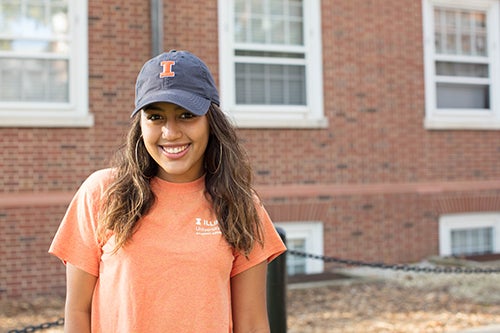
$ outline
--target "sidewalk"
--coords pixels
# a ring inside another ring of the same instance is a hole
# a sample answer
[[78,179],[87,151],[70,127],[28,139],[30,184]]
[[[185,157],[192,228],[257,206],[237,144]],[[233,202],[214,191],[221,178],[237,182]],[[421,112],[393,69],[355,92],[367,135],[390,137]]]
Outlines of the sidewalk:
[[500,325],[490,325],[492,326],[487,326],[479,327],[471,329],[464,330],[456,332],[454,333],[500,333]]

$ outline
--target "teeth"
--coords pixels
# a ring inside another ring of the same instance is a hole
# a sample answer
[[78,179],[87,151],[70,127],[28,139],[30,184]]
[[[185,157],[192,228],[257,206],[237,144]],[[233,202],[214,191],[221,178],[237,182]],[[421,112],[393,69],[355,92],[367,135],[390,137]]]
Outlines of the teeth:
[[189,145],[183,145],[185,146],[175,147],[164,147],[164,150],[168,153],[173,154],[177,154],[185,150],[188,146]]

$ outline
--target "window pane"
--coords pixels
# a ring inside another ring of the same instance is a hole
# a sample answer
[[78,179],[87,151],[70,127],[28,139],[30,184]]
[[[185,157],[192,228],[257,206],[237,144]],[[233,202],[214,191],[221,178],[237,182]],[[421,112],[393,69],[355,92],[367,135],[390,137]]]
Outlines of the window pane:
[[437,83],[436,87],[437,89],[437,107],[440,108],[467,109],[489,109],[489,85],[483,85],[459,84],[445,83]]
[[289,33],[290,43],[290,44],[297,45],[301,45],[304,37],[303,36],[302,22],[290,22],[289,28],[290,27]]
[[21,5],[14,3],[0,3],[0,27],[2,32],[6,34],[14,34],[17,32],[19,35],[21,32],[19,26],[19,22],[22,22],[21,9]]
[[476,56],[487,56],[488,52],[487,47],[487,17],[486,12],[453,8],[436,7],[434,12],[435,34],[435,43],[436,53],[441,54],[463,55]]
[[271,15],[285,15],[284,4],[285,6],[284,1],[280,0],[270,0],[270,11]]
[[475,255],[493,253],[493,227],[487,227],[485,228],[455,229],[451,231],[451,237],[452,255]]
[[301,19],[303,15],[302,1],[300,0],[290,0],[289,3],[289,15],[298,19]]
[[[287,255],[287,269],[288,275],[306,274],[306,258],[297,256]],[[306,239],[288,239],[287,243],[287,247],[292,250],[303,252],[306,252]]]
[[[0,39],[0,50],[4,53],[0,59],[0,101],[13,102],[46,102],[65,103],[69,102],[69,70],[70,26],[67,0],[13,0],[9,1],[0,0],[0,26],[4,37]],[[23,54],[23,57],[17,58],[17,53]]]
[[489,78],[489,66],[486,64],[460,63],[456,62],[447,62],[437,61],[436,64],[436,74],[442,76],[453,76],[468,77],[472,77]]
[[69,30],[68,14],[66,1],[28,1],[0,1],[0,26],[2,33],[16,39],[22,38],[39,39],[53,39],[59,37],[65,37]]
[[475,33],[473,40],[476,42],[474,43],[476,54],[486,56],[488,52],[487,51],[487,34],[486,17],[486,13],[476,12],[472,14],[474,18],[472,23],[474,28]]
[[285,87],[282,81],[285,74],[284,71],[284,66],[273,66],[269,68],[269,84],[270,92],[269,90],[270,98],[270,104],[276,105],[277,104],[283,104],[286,97]]
[[285,65],[257,64],[251,64],[237,63],[235,68],[236,78],[236,102],[239,104],[260,104],[283,105],[306,105],[305,82],[305,66]]
[[67,55],[69,51],[69,43],[66,41],[46,41],[26,39],[5,39],[0,41],[0,50],[5,51],[33,52],[36,53],[51,53],[56,54]]
[[236,14],[244,13],[245,9],[245,0],[234,0],[234,9]]
[[251,38],[250,42],[257,43],[265,43],[266,41],[266,31],[263,20],[259,18],[255,19],[252,19],[250,29],[251,27]]
[[51,29],[56,36],[64,35],[68,33],[69,31],[69,27],[67,7],[61,7],[53,6],[51,12],[51,16],[50,20],[51,25]]
[[244,42],[247,40],[248,26],[246,23],[247,18],[243,15],[236,15],[235,18],[235,27],[234,38],[235,42]]
[[48,100],[52,101],[63,102],[69,102],[69,74],[68,61],[62,60],[55,60],[53,61],[48,61],[49,69],[49,82],[51,83],[48,88]]
[[264,14],[265,10],[264,5],[264,0],[252,0],[250,1],[251,5],[251,12],[255,14]]
[[452,54],[458,54],[456,39],[457,39],[457,32],[456,11],[454,10],[444,10],[445,22],[444,26],[445,40],[445,53]]
[[269,44],[288,45],[303,45],[303,18],[302,1],[278,0],[269,0],[265,1],[261,0],[243,1],[239,0],[235,2],[235,23],[234,41],[245,43]]
[[476,52],[470,52],[473,53],[483,56],[487,56],[487,39],[486,32],[482,33],[475,36],[474,41],[475,43],[473,44],[474,48],[472,49]]
[[0,61],[0,86],[2,87],[0,90],[0,96],[2,101],[16,101],[21,99],[22,87],[19,72],[21,70],[21,66],[20,61],[13,59],[4,59]]
[[32,102],[40,101],[44,101],[45,91],[46,86],[49,86],[45,82],[46,75],[45,71],[46,65],[43,60],[22,60],[23,68],[19,72],[21,81],[21,85],[23,89],[22,100]]
[[274,44],[284,44],[285,42],[285,33],[286,35],[285,28],[285,21],[282,19],[273,19],[271,25],[270,42]]
[[0,60],[0,91],[0,100],[10,102],[18,101],[23,102],[69,102],[69,91],[68,60],[22,59],[17,59],[9,58]]
[[23,28],[28,30],[23,30],[23,33],[32,36],[37,36],[46,38],[50,37],[51,31],[51,27],[47,17],[45,15],[45,7],[42,2],[41,6],[40,4],[32,5],[34,4],[28,4],[26,10],[25,22],[23,24]]

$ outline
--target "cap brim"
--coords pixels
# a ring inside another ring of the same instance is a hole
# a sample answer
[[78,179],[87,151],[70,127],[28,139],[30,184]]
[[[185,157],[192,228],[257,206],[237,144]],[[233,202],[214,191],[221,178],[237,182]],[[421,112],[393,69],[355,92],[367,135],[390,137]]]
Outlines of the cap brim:
[[164,102],[176,104],[198,116],[202,116],[206,114],[208,110],[211,103],[210,99],[205,98],[198,95],[187,92],[183,90],[179,90],[171,89],[172,90],[161,91],[148,95],[146,99],[141,100],[132,113],[131,116],[132,117],[138,112],[145,107],[151,104],[160,102]]

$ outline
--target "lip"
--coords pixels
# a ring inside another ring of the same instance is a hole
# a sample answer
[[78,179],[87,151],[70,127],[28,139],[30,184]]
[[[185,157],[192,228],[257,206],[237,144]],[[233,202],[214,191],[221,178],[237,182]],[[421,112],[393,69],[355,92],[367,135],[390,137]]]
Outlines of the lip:
[[183,157],[187,154],[191,147],[191,144],[183,144],[181,145],[160,145],[159,148],[162,154],[168,158],[171,159],[179,159]]

